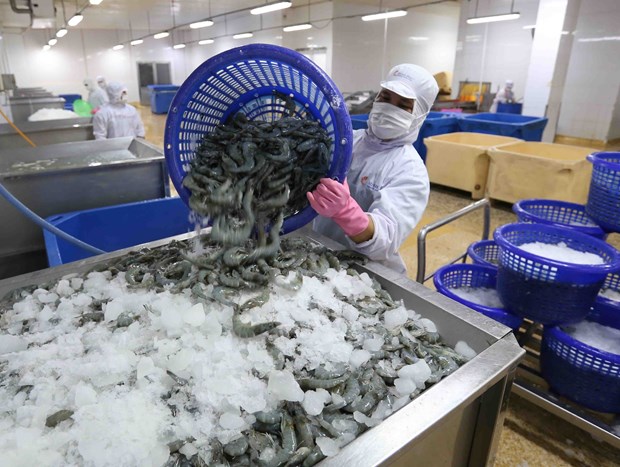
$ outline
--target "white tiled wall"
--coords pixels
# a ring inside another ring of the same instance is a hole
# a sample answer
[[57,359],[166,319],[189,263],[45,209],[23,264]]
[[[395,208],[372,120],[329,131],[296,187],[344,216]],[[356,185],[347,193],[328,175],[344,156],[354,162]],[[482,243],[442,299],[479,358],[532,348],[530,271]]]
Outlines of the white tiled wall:
[[524,26],[536,24],[539,0],[515,0],[514,10],[520,13],[520,18],[515,20],[483,24],[467,25],[466,20],[470,17],[510,12],[511,0],[479,0],[477,14],[475,1],[463,1],[460,15],[453,84],[453,97],[457,96],[459,88],[459,81],[492,82],[492,92],[496,92],[506,79],[511,79],[515,82],[514,91],[517,99],[523,97],[533,42],[531,30],[523,29]]
[[620,56],[620,0],[582,0],[567,73],[558,125],[558,134],[590,139],[601,140],[613,139],[619,132],[617,127],[619,119],[612,119],[620,85],[620,66],[618,60]]

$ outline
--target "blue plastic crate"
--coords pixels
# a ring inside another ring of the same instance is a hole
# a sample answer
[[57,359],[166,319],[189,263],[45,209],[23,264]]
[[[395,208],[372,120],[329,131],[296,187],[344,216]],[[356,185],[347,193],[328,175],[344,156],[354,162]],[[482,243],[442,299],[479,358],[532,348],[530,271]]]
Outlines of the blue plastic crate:
[[[495,231],[494,238],[499,247],[499,261],[497,281],[497,290],[506,308],[515,314],[548,325],[569,324],[583,320],[588,314],[607,275],[620,270],[620,256],[615,248],[601,240],[579,232],[542,224],[515,223],[502,226]],[[563,242],[573,249],[584,252],[589,252],[601,256],[605,263],[601,265],[570,264],[545,258],[522,250],[519,246],[530,242],[538,242],[556,244]]]
[[478,113],[480,114],[463,115],[457,121],[460,131],[467,132],[472,132],[514,137],[529,141],[541,141],[544,129],[547,123],[547,118],[517,115],[506,113]]
[[59,98],[60,97],[65,99],[64,108],[64,109],[73,111],[73,102],[77,100],[82,98],[81,94],[59,94]]
[[577,231],[602,239],[606,239],[607,233],[596,224],[595,221],[588,216],[583,205],[568,202],[542,199],[528,199],[519,201],[513,205],[513,210],[518,217],[519,222],[538,223],[560,227]]
[[[458,129],[457,118],[454,113],[444,112],[429,112],[420,130],[418,137],[413,145],[424,162],[426,158],[427,149],[423,141],[425,138],[442,134],[456,132]],[[368,113],[361,115],[351,115],[352,126],[354,130],[361,129],[366,129],[368,126]]]
[[445,112],[429,112],[420,130],[418,137],[413,145],[421,157],[424,162],[426,160],[427,150],[426,146],[424,143],[424,138],[458,131],[457,117],[453,113]]
[[173,99],[180,87],[181,86],[168,84],[170,85],[149,85],[147,86],[150,91],[150,100],[152,112],[156,114],[167,114]]
[[497,244],[494,240],[481,240],[483,241],[474,242],[468,247],[467,254],[473,262],[473,263],[497,268],[499,260],[499,248]]
[[[109,252],[188,232],[194,230],[194,224],[190,220],[190,211],[180,198],[164,198],[159,199],[106,207],[50,216],[47,220],[60,229],[96,247]],[[49,265],[51,267],[91,257],[93,254],[57,237],[48,231],[44,231],[44,238]]]
[[442,267],[435,274],[433,280],[437,291],[450,298],[469,307],[482,314],[509,327],[516,331],[520,326],[522,319],[501,308],[488,307],[468,301],[454,294],[450,289],[463,287],[482,288],[496,288],[496,283],[497,269],[492,267],[474,264],[455,264]]
[[519,103],[498,103],[497,110],[498,113],[521,114],[522,112],[522,108],[523,104]]
[[[543,335],[540,358],[542,375],[555,392],[593,410],[618,414],[620,410],[620,355],[614,354],[597,349],[574,339],[560,327],[546,327]],[[587,319],[620,330],[620,314],[615,310],[607,310],[596,316],[590,315]]]
[[593,169],[588,198],[586,206],[586,212],[604,229],[611,232],[620,232],[620,152],[598,152],[590,155],[586,159],[593,164]]

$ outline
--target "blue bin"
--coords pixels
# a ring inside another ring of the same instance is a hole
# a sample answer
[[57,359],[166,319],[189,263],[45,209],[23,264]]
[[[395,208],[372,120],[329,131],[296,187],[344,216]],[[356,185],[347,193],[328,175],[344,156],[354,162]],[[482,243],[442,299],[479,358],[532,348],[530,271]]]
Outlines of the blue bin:
[[154,114],[167,114],[173,99],[180,87],[179,85],[173,85],[148,85],[150,92],[151,109]]
[[[163,198],[159,199],[61,214],[46,218],[49,222],[73,236],[105,251],[109,252],[185,233],[194,229],[194,224],[190,220],[190,210],[180,198]],[[44,238],[49,265],[51,267],[87,258],[94,255],[56,236],[48,231],[44,231]]]
[[79,94],[59,94],[59,98],[60,97],[65,99],[64,108],[66,110],[73,110],[73,103],[75,100],[82,99],[82,96]]
[[467,132],[472,132],[514,137],[529,141],[541,141],[544,129],[547,123],[547,118],[541,117],[524,116],[506,113],[478,113],[480,114],[465,115],[458,119],[458,124],[460,131]]
[[453,113],[445,112],[429,112],[421,128],[417,140],[412,144],[424,162],[426,159],[427,149],[424,143],[424,138],[458,131],[457,117]]
[[522,108],[523,104],[521,103],[498,103],[497,111],[498,113],[519,114],[519,116],[522,112]]
[[[427,150],[423,142],[424,138],[437,135],[454,132],[458,131],[457,117],[453,114],[448,112],[429,112],[429,113],[422,125],[417,140],[412,144],[424,162],[425,162]],[[361,115],[351,115],[352,127],[354,130],[367,128],[368,114]]]

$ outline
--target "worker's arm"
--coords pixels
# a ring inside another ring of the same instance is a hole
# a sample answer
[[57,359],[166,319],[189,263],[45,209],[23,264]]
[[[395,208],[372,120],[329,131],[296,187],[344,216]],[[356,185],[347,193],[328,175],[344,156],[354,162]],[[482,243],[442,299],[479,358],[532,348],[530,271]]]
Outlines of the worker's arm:
[[315,211],[321,215],[330,218],[340,226],[347,236],[351,238],[354,242],[359,243],[369,240],[374,234],[374,225],[370,216],[362,210],[360,206],[350,194],[350,190],[346,181],[342,184],[332,179],[323,178],[315,190],[307,193],[308,200]]
[[104,112],[100,110],[93,116],[93,130],[94,136],[96,140],[100,140],[107,139],[107,120],[104,115]]

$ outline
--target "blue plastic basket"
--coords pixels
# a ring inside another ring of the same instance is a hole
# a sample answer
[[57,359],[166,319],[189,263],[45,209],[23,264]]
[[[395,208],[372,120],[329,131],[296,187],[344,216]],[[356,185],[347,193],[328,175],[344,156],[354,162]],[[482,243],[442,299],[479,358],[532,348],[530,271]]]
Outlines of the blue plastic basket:
[[[249,120],[273,121],[287,115],[286,103],[275,95],[273,91],[288,95],[295,103],[294,116],[316,120],[324,127],[332,141],[330,167],[327,176],[344,182],[351,160],[352,146],[352,135],[351,122],[342,96],[333,82],[316,64],[299,53],[283,47],[264,44],[251,44],[223,52],[202,63],[186,80],[174,97],[167,117],[165,133],[164,150],[171,178],[181,198],[189,204],[190,191],[181,184],[190,167],[190,163],[195,156],[195,151],[205,135],[240,111],[246,114]],[[316,212],[308,205],[301,211],[285,219],[282,230],[286,233],[296,230],[309,222],[316,216]]]
[[464,115],[457,120],[460,131],[467,132],[472,132],[514,137],[529,141],[541,141],[543,132],[547,122],[547,118],[527,116],[505,113],[478,113],[480,114]]
[[[620,317],[620,301],[615,301],[607,298],[599,294],[596,299],[591,312],[588,316],[588,320],[594,320],[607,326],[613,326],[613,321],[608,321],[612,318]],[[620,274],[609,274],[604,283],[601,290],[610,289],[616,292],[620,293]]]
[[[542,224],[515,223],[502,226],[495,231],[494,236],[500,250],[497,283],[497,290],[506,308],[515,314],[547,325],[568,324],[583,320],[589,312],[607,275],[620,270],[620,256],[612,246],[594,237],[575,231]],[[597,254],[606,262],[602,265],[584,265],[570,264],[545,258],[522,250],[519,246],[530,242],[538,242],[556,244],[563,242],[575,250]]]
[[499,258],[499,248],[497,244],[494,240],[481,240],[483,241],[474,242],[468,247],[467,254],[470,257],[474,264],[478,264],[492,267],[497,269]]
[[521,323],[521,318],[510,313],[505,309],[489,307],[474,303],[464,299],[453,293],[450,289],[464,287],[483,288],[496,288],[496,281],[497,269],[486,266],[474,264],[455,264],[442,267],[435,274],[433,280],[437,291],[448,297],[473,309],[484,315],[509,327],[514,330],[518,329]]
[[[618,414],[620,413],[620,355],[614,354],[597,349],[574,339],[559,327],[545,328],[542,341],[540,358],[542,375],[555,392],[593,410]],[[616,312],[605,312],[598,316],[588,316],[589,320],[620,330],[620,314]]]
[[586,211],[604,230],[615,232],[620,232],[620,152],[599,152],[589,155],[586,159],[593,164],[593,169],[589,192],[588,200],[586,206]]
[[519,222],[538,223],[565,228],[590,235],[601,239],[605,239],[607,235],[605,231],[598,226],[586,213],[584,205],[560,201],[541,199],[529,199],[519,201],[513,205],[513,210],[518,217]]
[[[195,222],[190,221],[190,210],[179,197],[158,199],[79,211],[51,216],[47,220],[62,230],[92,245],[109,252],[193,231]],[[52,267],[87,258],[94,255],[44,230],[44,237],[49,266]]]

